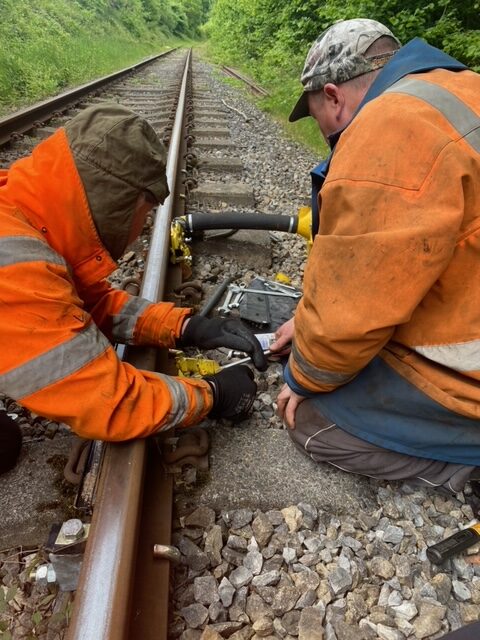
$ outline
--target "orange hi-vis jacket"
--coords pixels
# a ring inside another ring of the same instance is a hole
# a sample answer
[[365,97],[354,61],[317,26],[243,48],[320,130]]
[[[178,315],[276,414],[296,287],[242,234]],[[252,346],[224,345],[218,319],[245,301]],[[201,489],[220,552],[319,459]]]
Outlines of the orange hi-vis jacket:
[[447,409],[470,418],[480,419],[480,76],[471,71],[434,70],[405,76],[363,107],[342,134],[336,146],[328,174],[319,194],[320,228],[308,260],[304,281],[304,296],[295,315],[295,339],[288,367],[296,383],[308,392],[328,392],[348,383],[377,356],[424,394]]
[[146,436],[164,428],[193,425],[206,415],[212,406],[211,389],[206,381],[171,377],[157,373],[137,370],[117,357],[111,341],[142,345],[174,346],[183,321],[189,310],[176,308],[170,303],[153,303],[112,288],[105,279],[117,266],[100,241],[90,211],[85,191],[63,128],[37,146],[32,155],[14,163],[10,169],[0,173],[0,331],[3,340],[0,358],[0,391],[36,413],[67,424],[82,437],[116,441]]

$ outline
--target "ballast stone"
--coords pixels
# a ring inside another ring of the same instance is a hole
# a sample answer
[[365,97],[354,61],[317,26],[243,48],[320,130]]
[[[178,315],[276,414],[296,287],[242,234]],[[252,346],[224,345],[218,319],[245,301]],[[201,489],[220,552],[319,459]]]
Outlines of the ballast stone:
[[251,570],[244,566],[240,566],[233,570],[230,576],[230,581],[235,588],[238,589],[248,584],[253,579],[253,574]]
[[298,640],[323,640],[323,632],[322,627],[324,612],[320,607],[306,607],[301,611],[298,628]]
[[204,576],[202,577],[198,577],[194,579],[194,597],[196,601],[204,605],[208,605],[219,601],[218,584],[213,576]]

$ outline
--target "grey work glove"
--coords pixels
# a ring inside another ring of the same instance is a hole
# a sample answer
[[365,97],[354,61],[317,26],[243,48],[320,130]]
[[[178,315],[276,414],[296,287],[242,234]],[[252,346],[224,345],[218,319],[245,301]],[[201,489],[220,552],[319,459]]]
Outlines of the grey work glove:
[[231,420],[235,422],[240,422],[246,418],[253,404],[256,394],[257,386],[254,380],[253,372],[246,366],[240,365],[221,371],[217,374],[203,378],[211,385],[213,393],[214,401],[213,406],[208,415],[212,418],[217,419],[223,418]]
[[190,317],[180,338],[177,342],[180,347],[195,346],[202,349],[212,349],[220,347],[226,347],[248,353],[251,357],[255,367],[261,371],[266,371],[268,363],[259,342],[253,333],[239,319],[219,318],[210,319],[197,315]]

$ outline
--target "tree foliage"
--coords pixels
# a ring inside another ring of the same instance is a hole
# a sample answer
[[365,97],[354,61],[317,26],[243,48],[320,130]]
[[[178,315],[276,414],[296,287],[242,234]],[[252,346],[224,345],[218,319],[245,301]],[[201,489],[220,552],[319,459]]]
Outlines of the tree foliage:
[[[286,120],[301,91],[299,79],[306,55],[312,43],[322,31],[338,20],[359,17],[373,18],[387,25],[404,44],[415,37],[420,37],[480,72],[480,0],[370,0],[252,0],[212,0],[210,16],[204,30],[208,38],[209,52],[216,61],[237,65],[270,89],[270,97],[262,100],[262,107]],[[291,133],[323,155],[326,151],[322,144],[314,120],[305,119],[288,128]]]
[[296,68],[298,72],[310,45],[321,32],[337,20],[358,17],[369,17],[386,24],[403,43],[415,37],[421,37],[431,44],[444,50],[473,68],[480,69],[480,0],[465,2],[458,0],[431,0],[425,3],[418,0],[319,0],[289,0],[283,3],[271,0],[214,0],[207,29],[214,51],[220,52],[234,62],[251,64],[263,78]]

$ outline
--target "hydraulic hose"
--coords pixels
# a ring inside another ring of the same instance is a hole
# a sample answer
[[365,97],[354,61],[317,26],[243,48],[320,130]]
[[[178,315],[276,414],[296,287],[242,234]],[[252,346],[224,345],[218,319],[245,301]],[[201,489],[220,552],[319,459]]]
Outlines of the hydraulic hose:
[[313,241],[312,234],[312,211],[310,207],[304,206],[299,208],[298,213],[294,215],[251,214],[233,212],[223,213],[191,213],[181,217],[174,218],[171,231],[171,258],[174,263],[181,260],[191,261],[191,254],[184,237],[194,233],[210,230],[230,230],[226,233],[229,235],[236,230],[244,229],[286,232],[295,233],[306,239],[307,243],[307,252],[311,249]]
[[279,231],[293,233],[297,233],[299,215],[244,214],[244,213],[229,212],[218,214],[203,213],[187,214],[184,218],[184,223],[186,231],[193,233],[199,231],[226,229],[245,229],[275,231]]

